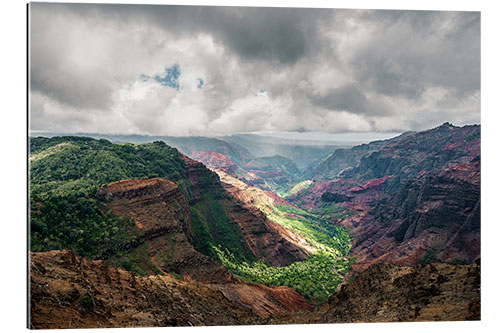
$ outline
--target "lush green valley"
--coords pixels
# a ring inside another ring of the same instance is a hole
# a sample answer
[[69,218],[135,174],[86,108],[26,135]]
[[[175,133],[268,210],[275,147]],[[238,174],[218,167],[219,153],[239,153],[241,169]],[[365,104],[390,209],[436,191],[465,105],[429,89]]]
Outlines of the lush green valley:
[[345,274],[349,272],[351,264],[355,262],[355,258],[350,256],[351,238],[344,228],[332,225],[327,220],[290,205],[278,205],[274,206],[268,205],[266,210],[263,210],[270,220],[287,229],[291,230],[304,237],[316,251],[304,261],[295,263],[285,267],[275,267],[266,265],[259,261],[251,262],[243,262],[239,260],[230,252],[215,248],[219,260],[235,274],[249,280],[258,282],[268,285],[285,285],[293,288],[309,299],[324,300],[334,293],[339,283],[343,282]]
[[221,263],[236,275],[246,280],[258,282],[266,285],[277,286],[287,286],[292,288],[308,299],[314,301],[324,301],[337,290],[337,286],[344,281],[344,275],[350,271],[350,267],[354,259],[347,256],[340,257],[326,251],[319,251],[309,257],[304,261],[291,264],[290,266],[280,267],[269,266],[259,261],[247,262],[239,260],[230,252],[214,248]]

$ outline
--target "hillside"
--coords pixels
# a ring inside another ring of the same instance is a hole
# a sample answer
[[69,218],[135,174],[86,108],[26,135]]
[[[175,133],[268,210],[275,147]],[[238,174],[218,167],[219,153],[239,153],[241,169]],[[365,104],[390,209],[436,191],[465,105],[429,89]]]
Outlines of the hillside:
[[215,152],[226,156],[234,161],[243,162],[251,155],[249,151],[242,146],[235,143],[230,143],[218,138],[206,137],[186,137],[139,135],[137,134],[129,135],[111,134],[89,133],[63,134],[65,133],[52,133],[35,133],[35,136],[46,137],[73,136],[107,140],[113,143],[128,143],[141,144],[161,141],[172,147],[177,149],[182,153],[189,156],[193,153],[203,151]]
[[[224,138],[155,136],[139,135],[89,134],[75,134],[75,136],[82,138],[88,137],[100,140],[108,140],[114,143],[129,143],[142,144],[162,141],[171,147],[178,149],[181,153],[212,168],[220,168],[249,183],[265,190],[270,190],[283,195],[307,175],[320,160],[338,147],[334,145],[319,145],[309,146],[301,141],[289,140],[283,140],[286,144],[284,149],[285,155],[294,157],[288,158],[275,153],[282,151],[281,146],[274,150],[270,150],[267,155],[265,148],[276,144],[276,139],[254,135],[246,137],[248,142],[252,142],[251,147],[260,147],[260,151],[251,152],[243,146],[232,140],[225,141]],[[54,133],[40,133],[46,138],[61,136]],[[304,174],[297,165],[308,169]],[[286,154],[291,150],[294,154]]]
[[333,225],[327,220],[307,212],[287,202],[275,194],[249,185],[219,170],[217,172],[225,188],[246,207],[263,213],[267,218],[269,227],[277,231],[283,238],[309,254],[308,258],[303,261],[295,263],[287,267],[271,267],[257,263],[238,265],[232,263],[231,256],[221,253],[222,259],[236,274],[266,284],[291,286],[307,297],[322,299],[335,292],[337,287],[349,272],[353,259],[350,255],[350,239],[345,228]]
[[170,275],[156,275],[141,277],[122,269],[111,267],[101,261],[91,261],[80,257],[76,257],[69,251],[50,251],[41,253],[32,253],[30,257],[31,273],[30,281],[31,301],[31,317],[30,328],[41,329],[66,328],[100,328],[123,327],[172,326],[255,324],[262,323],[261,319],[249,309],[230,302],[218,291],[193,283],[180,280]]
[[358,260],[356,269],[365,269],[371,264],[378,261],[392,261],[412,266],[419,261],[438,261],[471,262],[480,256],[479,248],[480,188],[480,126],[457,127],[446,123],[436,128],[418,133],[410,133],[384,142],[376,142],[381,148],[363,156],[357,166],[346,170],[333,179],[323,179],[324,172],[310,186],[287,197],[289,201],[313,212],[330,216],[335,212],[343,212],[344,216],[335,219],[336,223],[350,229],[354,237],[353,254]]
[[334,151],[339,148],[349,147],[351,145],[332,143],[326,143],[311,141],[303,141],[277,138],[258,135],[246,134],[235,134],[235,135],[220,137],[224,141],[244,147],[255,157],[265,157],[279,155],[293,161],[299,169],[303,170],[314,167],[318,164],[326,157]]
[[221,153],[200,151],[192,153],[191,158],[201,162],[210,168],[223,171],[228,174],[260,189],[270,191],[279,195],[283,196],[298,182],[302,180],[302,174],[293,161],[282,156],[277,155],[273,156],[257,158],[250,158],[244,163],[235,163]]

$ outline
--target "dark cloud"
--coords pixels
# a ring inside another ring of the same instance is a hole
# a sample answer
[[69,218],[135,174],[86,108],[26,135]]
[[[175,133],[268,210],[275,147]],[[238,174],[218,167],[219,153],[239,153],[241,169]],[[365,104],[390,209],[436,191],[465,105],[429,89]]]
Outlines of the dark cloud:
[[368,24],[375,27],[370,39],[363,44],[355,55],[350,61],[351,67],[357,80],[369,88],[377,92],[388,95],[401,95],[410,99],[418,97],[430,86],[441,86],[456,90],[460,95],[479,89],[480,81],[480,13],[470,12],[380,11],[366,11],[362,17],[363,23]]
[[390,109],[384,109],[383,106],[372,102],[354,85],[349,85],[333,90],[322,96],[314,95],[310,95],[310,100],[315,104],[329,110],[345,111],[357,114],[378,115],[382,115],[390,113]]
[[75,13],[80,16],[87,16],[105,22],[116,20],[123,22],[139,22],[143,24],[155,24],[172,33],[182,36],[193,34],[207,33],[212,35],[220,42],[226,45],[241,57],[252,60],[261,60],[272,61],[276,63],[293,63],[305,55],[309,49],[313,47],[318,37],[318,21],[327,19],[331,14],[333,10],[323,9],[232,7],[160,5],[64,4],[34,4],[38,6],[51,6],[57,10]]
[[[202,25],[209,30],[211,27],[221,41],[226,44],[241,57],[252,60],[260,59],[280,64],[293,64],[306,55],[317,41],[317,21],[325,18],[319,10],[308,9],[252,8],[244,8],[240,10],[226,9],[213,13],[213,17]],[[212,22],[218,22],[214,26]]]

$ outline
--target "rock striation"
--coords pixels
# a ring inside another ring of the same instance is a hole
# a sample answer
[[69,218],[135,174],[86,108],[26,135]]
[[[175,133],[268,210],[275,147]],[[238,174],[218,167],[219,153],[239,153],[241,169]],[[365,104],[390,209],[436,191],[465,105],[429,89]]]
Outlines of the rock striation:
[[181,192],[176,184],[165,179],[153,178],[154,179],[124,180],[109,184],[99,189],[98,194],[108,199],[108,207],[117,215],[133,220],[138,229],[145,233],[146,237],[145,243],[138,242],[137,247],[146,244],[149,259],[161,272],[172,272],[199,281],[223,281],[231,278],[229,272],[221,265],[211,258],[196,251],[192,245],[192,241],[189,237],[189,227],[190,221],[189,206],[186,198]]
[[[138,228],[144,232],[146,236],[143,243],[138,242],[136,247],[146,246],[149,260],[164,274],[176,274],[185,280],[200,282],[213,289],[222,291],[232,303],[247,307],[259,316],[266,317],[275,314],[309,310],[313,307],[293,290],[286,287],[268,287],[258,284],[249,284],[235,277],[223,266],[211,258],[195,250],[190,229],[191,220],[188,201],[176,184],[165,179],[153,178],[154,179],[125,180],[109,184],[99,189],[97,194],[104,197],[109,208],[117,215],[132,219]],[[226,214],[241,230],[243,239],[256,256],[271,265],[286,265],[306,257],[307,256],[286,240],[277,232],[266,224],[268,222],[261,212],[245,208],[238,200],[227,195],[220,185],[217,175],[211,172],[198,162],[193,162],[190,174],[191,178],[198,188],[196,192],[200,201],[206,191],[223,191],[216,196],[222,201],[227,201]],[[208,184],[208,188],[203,186]]]
[[[53,251],[30,254],[30,328],[40,329],[59,328],[131,327],[221,325],[282,324],[417,321],[449,321],[480,320],[480,265],[479,260],[470,265],[453,265],[441,263],[404,267],[388,263],[376,263],[355,277],[353,281],[341,285],[340,290],[325,303],[318,305],[315,309],[286,287],[271,288],[260,285],[238,284],[204,284],[180,280],[170,275],[160,275],[140,277],[124,270],[111,267],[101,260],[93,261],[74,256],[71,251]],[[269,299],[279,299],[273,303]]]

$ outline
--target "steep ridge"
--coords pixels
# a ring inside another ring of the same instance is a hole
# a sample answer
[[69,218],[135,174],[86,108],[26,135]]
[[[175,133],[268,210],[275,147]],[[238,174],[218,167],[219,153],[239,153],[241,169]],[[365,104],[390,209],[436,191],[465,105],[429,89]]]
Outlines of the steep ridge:
[[314,309],[314,305],[306,301],[304,298],[291,288],[284,286],[271,287],[258,283],[251,284],[239,281],[239,283],[207,284],[209,288],[220,291],[224,297],[234,304],[245,308],[249,308],[261,318],[269,318],[282,315],[297,313],[303,313],[308,312]]
[[364,157],[358,167],[347,173],[346,177],[358,177],[363,180],[376,179],[388,176],[392,176],[384,186],[385,193],[390,193],[402,187],[406,181],[412,179],[420,173],[448,167],[455,164],[469,162],[480,155],[480,125],[457,127],[445,122],[440,126],[429,130],[408,135],[392,142],[380,150]]
[[[248,302],[276,297],[279,293],[271,294],[261,293],[255,296],[255,291],[242,288],[236,291],[227,288],[216,290],[218,286],[209,286],[180,280],[168,275],[140,277],[129,272],[106,265],[103,261],[93,261],[75,256],[69,251],[54,251],[30,254],[30,292],[32,296],[30,306],[30,327],[39,329],[54,328],[172,326],[330,323],[359,322],[480,320],[480,261],[470,265],[453,265],[437,263],[412,267],[402,267],[387,263],[374,264],[350,283],[342,285],[339,292],[331,296],[329,300],[310,312],[296,311],[282,311],[265,320],[248,310]],[[273,307],[259,302],[262,310],[268,312]],[[293,299],[293,294],[288,294],[280,300],[285,301]],[[235,295],[238,302],[229,302]],[[303,304],[295,303],[302,310]]]
[[302,261],[283,267],[270,267],[260,263],[240,263],[229,253],[219,253],[219,257],[226,267],[239,276],[251,279],[269,285],[284,285],[294,288],[308,299],[317,301],[324,300],[333,293],[349,271],[353,260],[350,254],[350,238],[342,227],[334,226],[328,221],[305,211],[291,204],[274,194],[249,185],[231,176],[220,170],[216,170],[226,190],[251,210],[255,210],[262,213],[270,229],[274,229],[283,238],[296,245],[307,257]]
[[[218,174],[225,189],[241,202],[244,206],[246,208],[261,216],[266,226],[272,230],[274,230],[291,243],[302,250],[300,257],[304,258],[304,253],[310,254],[316,252],[315,248],[309,244],[305,238],[296,232],[282,227],[266,218],[265,213],[269,214],[273,213],[269,206],[280,204],[286,205],[288,203],[271,192],[264,191],[256,187],[251,186],[233,177],[221,170],[213,170]],[[297,250],[288,248],[283,250],[294,253]]]
[[358,166],[344,171],[331,180],[314,180],[309,187],[290,196],[286,199],[315,213],[343,212],[343,216],[333,217],[335,223],[349,228],[354,236],[353,255],[359,259],[354,269],[361,270],[378,261],[390,261],[405,265],[414,265],[419,261],[439,261],[470,262],[479,257],[480,219],[480,125],[459,127],[446,123],[433,129],[416,133],[411,133],[392,139],[379,149],[363,157]]
[[[186,199],[175,184],[163,179],[154,178],[141,180],[125,180],[109,184],[99,189],[98,194],[104,196],[108,202],[108,206],[115,214],[132,219],[137,227],[144,232],[147,237],[146,243],[137,243],[136,248],[145,244],[150,261],[162,272],[182,276],[184,280],[204,282],[208,287],[221,291],[230,302],[252,309],[254,313],[264,318],[276,314],[310,310],[312,306],[293,290],[286,287],[269,287],[259,284],[245,282],[235,277],[223,266],[211,258],[196,251],[191,244],[193,240],[189,231],[191,227],[190,210]],[[270,232],[260,214],[256,215],[233,202],[226,211],[228,218],[236,220],[243,234],[244,239],[253,252],[265,262],[272,265],[288,264],[299,258],[304,259],[304,255],[276,233]],[[202,183],[203,167],[196,162],[187,160],[191,178],[198,188],[197,195],[203,196],[205,191],[217,191],[216,183],[208,181]],[[127,251],[122,251],[107,261],[111,263],[121,262],[138,250],[134,248]],[[136,264],[143,264],[143,258]],[[195,196],[194,200],[202,200]]]
[[189,156],[193,159],[201,162],[210,168],[223,171],[230,175],[243,181],[248,184],[264,190],[271,191],[282,196],[301,179],[301,173],[293,161],[287,158],[277,155],[265,157],[254,158],[250,157],[243,163],[235,163],[224,155],[216,152],[198,151],[200,152],[192,152]]
[[256,324],[264,322],[248,308],[229,301],[220,292],[199,284],[179,280],[169,275],[160,275],[141,277],[127,271],[109,266],[103,261],[93,261],[74,256],[71,251],[55,251],[30,253],[30,293],[31,297],[30,310],[30,328],[41,329],[64,328],[86,328],[160,326],[182,326]]
[[[236,143],[231,143],[217,138],[207,137],[183,137],[161,136],[137,135],[104,134],[94,133],[81,133],[79,134],[67,134],[82,137],[88,137],[108,140],[114,143],[129,143],[140,144],[149,143],[157,141],[161,141],[165,143],[169,146],[177,149],[184,154],[190,156],[194,153],[203,151],[210,152],[214,152],[226,156],[237,163],[246,161],[247,157],[251,155],[247,149]],[[42,133],[46,136],[59,136],[63,134],[46,133]]]
[[319,307],[314,312],[292,315],[273,319],[272,323],[339,323],[384,322],[446,321],[480,320],[481,299],[480,292],[480,266],[479,261],[470,265],[453,265],[441,263],[413,266],[415,267],[399,266],[388,263],[378,263],[371,266],[365,271],[356,276],[353,282],[342,285],[338,293],[332,295],[327,303]]
[[350,148],[341,148],[337,149],[317,166],[312,173],[312,177],[316,180],[324,180],[333,179],[343,172],[358,166],[360,163],[362,158],[382,148],[391,142],[399,139],[412,133],[413,132],[406,132],[399,136],[391,139],[374,141],[367,144],[363,144]]
[[259,181],[254,181],[249,183],[265,190],[270,190],[274,193],[281,195],[285,194],[291,187],[301,180],[301,174],[295,163],[291,160],[280,155],[275,155],[271,156],[255,158],[248,161],[243,167],[247,172],[258,177]]
[[[469,263],[480,257],[480,126],[455,127],[444,123],[438,128],[418,133],[410,133],[390,141],[361,158],[358,166],[336,173],[333,179],[323,178],[303,183],[285,200],[275,194],[241,182],[230,158],[210,152],[199,157],[210,158],[219,169],[212,170],[160,142],[143,145],[115,145],[103,140],[56,139],[36,142],[30,159],[34,165],[32,212],[31,228],[35,231],[37,251],[68,247],[102,261],[56,258],[67,255],[56,251],[33,253],[37,280],[32,307],[35,326],[66,327],[74,320],[77,327],[96,325],[115,328],[118,318],[129,326],[201,325],[221,322],[230,324],[253,323],[240,310],[255,318],[270,318],[275,323],[418,320],[471,320],[479,317],[479,267],[475,264],[466,266],[439,264],[411,268],[378,263],[392,262],[402,266],[439,261]],[[341,289],[339,293],[312,313],[299,314],[314,308],[301,295],[315,301],[327,299],[350,273],[350,238],[343,227],[350,229],[354,238],[353,253],[358,259],[354,281]],[[124,285],[130,292],[137,286],[121,281],[123,274],[144,281],[153,294],[136,295],[123,299],[114,295],[116,286]],[[191,302],[212,305],[214,295],[224,300],[211,316],[216,319],[194,321]],[[163,286],[174,281],[174,290],[181,288],[182,303],[167,306],[154,297],[163,298]],[[89,288],[88,280],[74,283],[76,275],[104,277]],[[106,295],[98,303],[93,289],[100,284]],[[86,240],[103,247],[87,253]],[[228,303],[237,311],[218,317]],[[72,261],[87,263],[84,271],[73,266]],[[137,306],[122,303],[142,297]],[[117,315],[110,309],[124,310],[123,315]],[[106,265],[128,269],[131,274]],[[458,290],[463,296],[452,295],[451,290]],[[460,280],[467,282],[463,287],[458,286]],[[105,170],[118,170],[116,175]]]
[[203,151],[215,152],[228,157],[229,159],[238,163],[242,163],[248,159],[251,154],[247,149],[240,145],[215,138],[201,137],[167,137],[163,136],[158,138],[167,144],[180,150],[184,154],[189,156],[193,153]]
[[[191,208],[192,212],[191,219],[191,232],[193,236],[195,247],[208,254],[212,254],[209,244],[213,246],[222,245],[233,253],[237,253],[239,245],[241,254],[249,258],[257,258],[268,264],[275,266],[285,266],[297,261],[303,260],[306,256],[295,245],[284,238],[271,227],[260,211],[244,205],[238,200],[228,194],[220,182],[218,175],[205,167],[202,163],[194,161],[182,154],[187,166],[189,180],[193,184],[194,204]],[[213,207],[217,204],[211,199],[215,195],[221,208],[214,211]],[[235,235],[240,235],[244,241],[244,246],[239,244],[240,240],[233,239]],[[198,230],[205,229],[204,235]],[[227,223],[225,229],[222,221]],[[210,239],[206,240],[208,235]]]
[[[230,250],[241,259],[252,261],[259,258],[273,265],[291,264],[302,257],[269,253],[272,243],[264,252],[252,243],[252,249],[247,245],[242,232],[244,228],[248,241],[268,233],[266,225],[253,228],[258,234],[251,236],[251,228],[245,228],[245,221],[236,221],[235,218],[248,215],[248,223],[258,224],[260,220],[240,207],[237,201],[225,192],[216,174],[207,169],[204,165],[189,158],[161,142],[148,143],[139,145],[129,144],[113,144],[108,141],[79,137],[55,137],[51,138],[31,138],[30,143],[31,148],[30,163],[32,212],[31,217],[31,249],[37,251],[43,251],[63,248],[72,249],[91,258],[102,259],[113,255],[116,250],[128,247],[133,239],[143,238],[146,231],[116,217],[104,206],[97,189],[112,182],[128,179],[162,178],[175,182],[183,195],[188,199],[189,207],[179,215],[188,213],[190,221],[187,225],[195,250],[208,256],[214,257],[213,247],[218,246]],[[141,253],[138,257],[144,258],[145,250],[139,247]],[[151,266],[141,273],[155,271]],[[129,218],[127,214],[120,215]]]
[[[346,322],[375,321],[379,322],[398,321],[449,321],[480,320],[480,266],[476,264],[465,266],[442,264],[437,263],[424,266],[410,267],[399,267],[389,264],[373,265],[363,276],[358,276],[353,283],[342,288],[338,294],[332,295],[329,301],[329,309],[322,317],[322,322]],[[346,317],[345,309],[350,312]]]
[[279,155],[291,160],[296,164],[298,168],[302,170],[316,166],[323,159],[327,157],[334,150],[341,147],[351,146],[350,145],[338,144],[327,142],[293,140],[280,138],[249,134],[235,134],[235,135],[220,137],[223,141],[233,144],[244,147],[249,151],[252,156],[257,157],[270,156]]
[[[231,278],[230,274],[224,267],[210,258],[194,250],[191,244],[192,240],[188,238],[189,232],[189,209],[188,202],[175,183],[158,178],[138,180],[126,180],[115,182],[99,188],[98,195],[104,196],[108,202],[108,207],[117,215],[133,220],[137,228],[144,232],[146,239],[144,243],[136,242],[135,247],[125,251],[121,251],[107,261],[114,263],[122,261],[136,251],[139,246],[146,246],[149,259],[153,265],[163,272],[175,273],[188,278],[200,281],[225,281]],[[136,262],[137,266],[145,263]]]
[[215,152],[197,151],[190,154],[190,158],[203,163],[205,165],[211,168],[220,169],[226,172],[234,174],[239,167],[223,154]]

